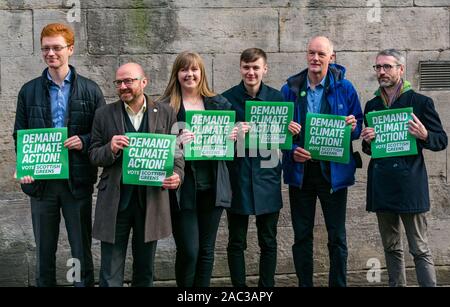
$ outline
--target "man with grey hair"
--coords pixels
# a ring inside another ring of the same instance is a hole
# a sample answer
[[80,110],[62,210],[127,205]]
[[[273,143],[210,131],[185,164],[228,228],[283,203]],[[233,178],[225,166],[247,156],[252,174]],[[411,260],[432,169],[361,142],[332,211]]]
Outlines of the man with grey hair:
[[[367,194],[367,211],[376,212],[385,254],[390,286],[406,286],[405,266],[403,248],[400,233],[400,219],[405,229],[410,252],[413,256],[416,269],[417,280],[420,286],[432,287],[436,285],[436,276],[433,260],[427,241],[427,223],[425,214],[430,208],[427,174],[422,151],[426,149],[434,151],[445,150],[448,141],[447,136],[442,127],[439,116],[434,107],[433,100],[412,90],[410,83],[402,78],[405,70],[405,61],[400,52],[394,49],[387,49],[378,53],[374,67],[380,87],[375,93],[375,97],[366,104],[364,114],[368,112],[409,107],[413,108],[413,120],[409,121],[409,133],[416,138],[418,154],[414,155],[371,159],[368,169]],[[363,151],[371,156],[371,142],[376,136],[374,128],[368,127],[365,119],[366,128],[361,132]]]
[[[289,186],[289,194],[292,222],[294,230],[294,244],[292,248],[296,272],[300,286],[313,287],[313,231],[315,218],[316,200],[320,199],[322,209],[328,234],[328,245],[330,261],[329,287],[346,287],[347,263],[347,248],[345,222],[346,216],[347,188],[355,183],[354,175],[359,155],[351,156],[348,164],[313,160],[309,151],[304,149],[305,137],[305,129],[301,129],[300,134],[293,139],[293,149],[283,152],[283,163],[284,180]],[[357,93],[351,82],[345,79],[345,68],[331,62],[334,58],[332,42],[327,38],[320,35],[311,39],[308,44],[306,57],[308,68],[289,78],[281,90],[285,101],[294,101],[294,120],[304,126],[306,121],[306,113],[328,114],[345,116],[347,125],[351,125],[351,140],[358,139],[362,128],[363,115]]]

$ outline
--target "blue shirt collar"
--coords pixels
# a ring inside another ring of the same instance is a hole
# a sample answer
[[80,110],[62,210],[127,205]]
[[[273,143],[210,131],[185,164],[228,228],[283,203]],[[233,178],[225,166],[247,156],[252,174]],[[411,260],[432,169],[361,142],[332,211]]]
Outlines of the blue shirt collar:
[[[321,81],[317,86],[322,85],[320,86],[325,87],[325,83],[326,77],[325,75],[324,77]],[[307,81],[307,88],[309,91],[310,87],[310,82],[308,76],[306,77]]]
[[[70,68],[69,71],[65,78],[64,77],[64,82],[66,83],[70,83],[71,81],[72,72]],[[47,71],[47,76],[48,80],[52,81],[51,82],[56,84],[53,80],[48,70]]]

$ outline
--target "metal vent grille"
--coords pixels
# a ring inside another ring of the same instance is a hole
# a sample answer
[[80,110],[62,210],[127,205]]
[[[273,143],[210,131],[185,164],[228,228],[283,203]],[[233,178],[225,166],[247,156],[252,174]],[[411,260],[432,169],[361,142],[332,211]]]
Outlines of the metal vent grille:
[[450,90],[450,61],[428,61],[424,62],[419,62],[420,86],[420,90]]

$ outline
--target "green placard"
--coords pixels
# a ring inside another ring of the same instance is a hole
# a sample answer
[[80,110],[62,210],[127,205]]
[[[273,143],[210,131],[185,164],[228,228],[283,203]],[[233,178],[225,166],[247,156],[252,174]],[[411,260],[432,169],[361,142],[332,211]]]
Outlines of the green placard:
[[275,102],[253,101],[246,101],[245,108],[245,119],[251,126],[250,132],[246,134],[246,148],[256,149],[257,148],[269,149],[273,148],[286,149],[291,149],[292,145],[292,135],[288,128],[289,123],[293,120],[294,104],[291,102]]
[[176,142],[176,136],[163,134],[137,133],[128,133],[125,135],[129,137],[129,146],[124,148],[123,152],[122,175],[124,184],[155,186],[162,186],[162,182],[166,177],[170,177],[173,173],[175,148]]
[[47,128],[43,129],[17,130],[17,162],[16,166],[17,172],[17,178],[21,178],[25,176],[30,176],[36,179],[69,179],[69,166],[68,149],[63,145],[67,137],[67,128]]
[[412,119],[413,108],[401,108],[382,111],[367,112],[366,117],[369,127],[373,127],[375,130],[376,137],[371,143],[372,158],[376,158],[400,156],[413,155],[417,154],[417,145],[416,140],[408,131],[409,126],[408,121]]
[[350,157],[351,125],[347,125],[345,121],[345,116],[322,114],[306,113],[305,136],[305,144],[304,148],[310,152],[312,159],[329,161],[348,164]]
[[230,135],[234,126],[235,118],[235,111],[186,111],[186,129],[194,133],[195,138],[192,142],[185,144],[185,160],[233,160],[234,156],[234,141],[229,138]]

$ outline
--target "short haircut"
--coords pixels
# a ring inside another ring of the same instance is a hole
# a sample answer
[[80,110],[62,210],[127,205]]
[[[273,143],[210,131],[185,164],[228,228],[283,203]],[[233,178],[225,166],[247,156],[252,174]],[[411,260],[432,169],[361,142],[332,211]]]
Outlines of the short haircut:
[[380,56],[391,56],[395,58],[398,64],[400,64],[404,66],[406,63],[406,62],[405,58],[401,52],[395,49],[386,49],[379,52],[378,53],[376,57],[377,58]]
[[64,24],[60,23],[52,23],[47,25],[42,29],[40,40],[42,44],[42,41],[43,37],[49,37],[60,36],[64,37],[65,40],[68,46],[70,46],[74,45],[75,40],[74,35],[75,37],[74,32],[72,28]]
[[240,61],[243,62],[247,63],[254,62],[261,58],[263,59],[266,64],[267,60],[267,56],[265,52],[262,49],[258,48],[248,48],[242,52],[240,57]]
[[327,37],[322,35],[315,35],[317,36],[313,36],[308,42],[306,50],[308,51],[310,43],[314,40],[318,38],[324,39],[328,42],[329,48],[330,53],[335,55],[334,46],[333,42]]

